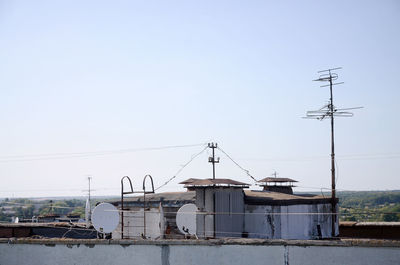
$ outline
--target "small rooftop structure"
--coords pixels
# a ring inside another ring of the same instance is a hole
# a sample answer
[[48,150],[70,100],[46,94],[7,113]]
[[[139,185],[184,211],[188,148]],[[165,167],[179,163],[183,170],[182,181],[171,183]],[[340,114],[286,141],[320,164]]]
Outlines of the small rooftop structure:
[[293,194],[293,190],[292,187],[296,187],[292,184],[295,182],[299,182],[290,178],[283,178],[271,177],[267,177],[263,179],[258,181],[259,182],[264,183],[258,185],[263,186],[263,190],[266,191],[278,192],[290,194]]

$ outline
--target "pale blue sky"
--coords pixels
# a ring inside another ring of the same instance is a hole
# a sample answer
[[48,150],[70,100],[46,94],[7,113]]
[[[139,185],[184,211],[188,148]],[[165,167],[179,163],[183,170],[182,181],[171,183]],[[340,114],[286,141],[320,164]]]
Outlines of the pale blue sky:
[[[25,161],[13,161],[9,156],[55,153],[66,153],[200,143],[214,140],[257,178],[267,177],[275,170],[282,176],[297,179],[301,187],[330,187],[329,140],[329,123],[301,119],[307,110],[317,109],[328,101],[328,90],[311,81],[318,77],[317,70],[341,66],[340,80],[346,84],[335,87],[335,105],[339,107],[365,106],[353,118],[337,120],[338,189],[351,190],[382,189],[399,189],[400,133],[398,110],[400,71],[400,5],[398,1],[105,1],[0,1],[0,125],[0,196],[82,195],[86,185],[85,175],[92,174],[96,194],[118,194],[120,177],[130,175],[138,186],[144,174],[152,174],[157,186],[173,175],[201,147],[78,158]],[[207,154],[203,154],[163,191],[180,189],[178,182],[190,177],[211,177],[211,168],[207,161]],[[221,162],[217,169],[217,177],[228,177],[251,183],[250,179],[221,154]]]

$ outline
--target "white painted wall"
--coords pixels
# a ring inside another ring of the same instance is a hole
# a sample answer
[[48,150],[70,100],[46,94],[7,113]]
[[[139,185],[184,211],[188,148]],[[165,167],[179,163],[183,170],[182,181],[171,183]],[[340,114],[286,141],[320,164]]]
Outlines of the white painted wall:
[[[247,232],[250,238],[290,239],[314,239],[318,237],[317,227],[318,223],[321,227],[322,237],[331,237],[331,225],[330,204],[308,204],[306,205],[275,206],[265,205],[245,205],[245,226],[244,231]],[[338,231],[338,227],[337,225],[336,231]]]
[[80,264],[85,265],[105,264],[122,265],[151,265],[193,265],[216,264],[226,265],[247,264],[258,265],[278,264],[287,265],[306,264],[310,265],[317,264],[375,265],[398,264],[400,257],[400,247],[370,247],[348,246],[319,246],[311,245],[307,246],[283,245],[243,245],[239,244],[221,245],[205,245],[204,241],[200,244],[162,244],[158,245],[154,243],[144,244],[136,243],[131,245],[109,244],[95,244],[91,245],[79,244],[70,245],[59,243],[54,245],[34,244],[14,244],[0,243],[0,265],[18,265],[22,264],[39,265],[51,265],[55,264],[64,265]]

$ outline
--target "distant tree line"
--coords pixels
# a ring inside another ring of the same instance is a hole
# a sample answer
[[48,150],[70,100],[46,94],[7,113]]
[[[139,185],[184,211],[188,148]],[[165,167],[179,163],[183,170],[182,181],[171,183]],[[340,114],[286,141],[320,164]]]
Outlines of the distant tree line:
[[400,191],[364,191],[360,192],[338,192],[340,212],[340,220],[345,221],[364,221],[375,222],[379,221],[392,222],[396,222],[400,221]]
[[[338,192],[340,220],[343,221],[375,222],[379,221],[392,222],[396,222],[400,221],[400,191],[363,191],[359,192]],[[33,216],[41,216],[49,214],[57,214],[62,216],[69,215],[78,215],[82,218],[84,218],[86,200],[80,199],[52,200],[41,201],[26,199],[6,199],[0,202],[0,222],[10,222],[12,217],[18,217],[21,219],[29,219]],[[96,202],[92,202],[94,206]]]
[[0,221],[7,222],[11,221],[12,217],[17,217],[20,219],[30,219],[34,216],[43,216],[51,214],[54,214],[62,216],[71,215],[76,215],[80,217],[80,218],[84,218],[86,201],[81,199],[57,200],[53,200],[35,201],[28,199],[15,199],[11,200],[7,198],[5,200],[0,202]]

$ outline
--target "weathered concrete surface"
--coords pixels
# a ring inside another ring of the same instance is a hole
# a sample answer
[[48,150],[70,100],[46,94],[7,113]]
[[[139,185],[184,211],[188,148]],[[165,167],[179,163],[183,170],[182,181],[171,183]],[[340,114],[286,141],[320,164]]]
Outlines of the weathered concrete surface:
[[392,239],[400,240],[400,222],[352,222],[346,221],[348,222],[340,222],[340,237],[353,238],[368,238],[381,239],[385,239],[394,240]]
[[253,265],[262,264],[280,264],[284,265],[309,264],[397,264],[400,259],[400,241],[368,240],[349,240],[327,241],[299,240],[277,240],[243,239],[195,240],[114,240],[30,239],[0,239],[0,265],[22,264],[43,265],[50,264],[114,264],[167,265],[178,264],[191,265],[220,264],[249,264]]
[[368,264],[399,264],[400,253],[399,248],[391,248],[357,247],[327,247],[310,246],[302,248],[296,247],[289,247],[289,265],[306,264],[322,264],[326,265],[341,264],[363,265]]
[[238,245],[203,246],[198,246],[193,245],[189,246],[170,246],[170,258],[169,260],[170,264],[200,265],[213,264],[225,265],[238,264],[250,264],[254,265],[259,264],[284,264],[284,246],[270,246]]
[[[314,239],[319,237],[317,227],[320,226],[321,232],[321,236],[324,238],[331,237],[332,231],[330,210],[332,205],[328,204],[298,204],[296,205],[246,205],[245,208],[246,213],[244,230],[250,238],[292,239]],[[338,231],[338,222],[336,222],[336,231]]]

